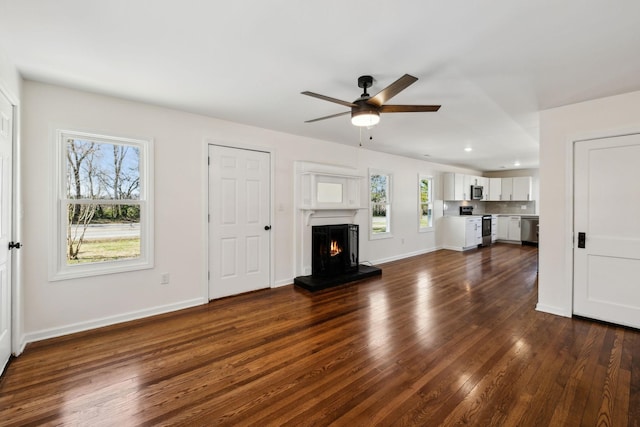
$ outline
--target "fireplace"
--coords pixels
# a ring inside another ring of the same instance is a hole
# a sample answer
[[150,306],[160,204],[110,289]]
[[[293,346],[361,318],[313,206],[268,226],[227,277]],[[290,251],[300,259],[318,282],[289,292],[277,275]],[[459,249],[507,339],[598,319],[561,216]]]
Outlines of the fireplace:
[[359,224],[332,224],[330,225],[317,225],[311,226],[311,275],[294,277],[294,284],[307,290],[315,291],[343,284],[357,281],[366,278],[381,275],[381,269],[371,265],[359,265]]
[[322,277],[329,277],[357,271],[359,263],[358,250],[359,241],[358,240],[359,226],[356,224],[340,224],[338,225],[321,225],[312,227],[312,275]]

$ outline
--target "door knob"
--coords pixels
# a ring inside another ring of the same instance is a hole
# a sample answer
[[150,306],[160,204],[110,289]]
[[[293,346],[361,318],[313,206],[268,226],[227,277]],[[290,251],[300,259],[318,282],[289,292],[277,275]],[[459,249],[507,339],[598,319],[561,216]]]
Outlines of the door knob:
[[264,230],[268,230],[267,231],[271,229],[271,226],[270,225],[266,225],[264,228]]

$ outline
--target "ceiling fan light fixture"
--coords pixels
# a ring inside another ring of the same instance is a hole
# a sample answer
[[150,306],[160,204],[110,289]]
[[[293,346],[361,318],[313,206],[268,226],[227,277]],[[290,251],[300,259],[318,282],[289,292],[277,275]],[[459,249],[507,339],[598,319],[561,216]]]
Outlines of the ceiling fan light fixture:
[[378,111],[372,110],[362,110],[358,111],[353,111],[352,114],[351,121],[354,126],[363,127],[370,127],[378,124],[380,120],[380,116]]

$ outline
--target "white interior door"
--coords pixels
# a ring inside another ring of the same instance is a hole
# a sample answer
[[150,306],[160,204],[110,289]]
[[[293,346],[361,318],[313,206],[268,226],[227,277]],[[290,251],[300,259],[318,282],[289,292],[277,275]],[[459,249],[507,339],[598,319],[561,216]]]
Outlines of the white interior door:
[[574,182],[574,313],[580,315],[624,325],[640,328],[640,222],[637,217],[640,210],[640,134],[578,142],[575,147]]
[[13,129],[13,108],[10,102],[0,93],[0,374],[3,370],[11,354],[11,332],[12,328],[11,319],[11,256],[8,248],[12,232],[12,181],[12,151]]
[[209,244],[209,300],[264,288],[270,287],[270,153],[209,145]]

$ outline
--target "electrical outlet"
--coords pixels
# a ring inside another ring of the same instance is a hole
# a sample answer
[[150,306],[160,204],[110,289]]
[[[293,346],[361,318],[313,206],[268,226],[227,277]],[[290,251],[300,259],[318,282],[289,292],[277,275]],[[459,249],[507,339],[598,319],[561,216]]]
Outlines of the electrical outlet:
[[521,205],[521,209],[524,210],[528,209],[527,208],[527,206],[525,205]]
[[169,273],[162,273],[161,276],[160,284],[169,284],[170,280],[170,276]]

